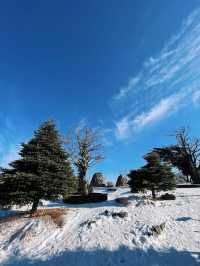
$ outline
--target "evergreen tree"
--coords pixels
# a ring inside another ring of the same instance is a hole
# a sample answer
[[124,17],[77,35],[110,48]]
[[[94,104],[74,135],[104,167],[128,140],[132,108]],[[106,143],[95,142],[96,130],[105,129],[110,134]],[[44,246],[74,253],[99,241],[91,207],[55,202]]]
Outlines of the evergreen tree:
[[0,191],[5,190],[4,195],[0,197],[11,202],[11,204],[17,204],[24,205],[22,204],[32,203],[32,212],[36,211],[40,199],[53,199],[58,198],[59,195],[63,195],[70,192],[73,187],[74,182],[73,179],[73,172],[68,159],[68,155],[63,148],[61,144],[61,140],[53,122],[49,121],[43,123],[39,129],[34,132],[34,137],[27,143],[22,143],[22,148],[20,152],[21,158],[11,163],[11,169],[7,169],[3,171],[4,182],[0,187]]
[[132,169],[128,175],[129,179],[128,183],[131,188],[131,192],[136,193],[140,192],[144,192],[146,187],[145,186],[145,174],[146,174],[144,169],[142,167],[141,169],[133,170]]
[[156,197],[156,193],[160,191],[162,191],[171,190],[175,188],[176,184],[175,180],[175,176],[171,170],[171,167],[165,163],[161,163],[160,158],[157,153],[153,152],[152,152],[148,154],[143,158],[148,162],[145,166],[140,169],[135,171],[131,171],[129,174],[130,181],[129,183],[132,189],[132,191],[141,191],[146,189],[151,191],[153,199],[157,198]]
[[75,193],[77,193],[78,189],[78,177],[74,175],[71,175],[73,176],[67,178],[66,183],[66,189],[65,189],[63,194],[62,192],[63,199],[66,199],[73,195]]
[[10,183],[11,179],[9,179],[7,175],[3,173],[4,170],[2,168],[2,172],[0,173],[0,204],[1,208],[5,208],[10,207],[12,201],[11,197],[11,193],[9,193],[9,191],[11,192],[10,188],[12,183],[11,182]]

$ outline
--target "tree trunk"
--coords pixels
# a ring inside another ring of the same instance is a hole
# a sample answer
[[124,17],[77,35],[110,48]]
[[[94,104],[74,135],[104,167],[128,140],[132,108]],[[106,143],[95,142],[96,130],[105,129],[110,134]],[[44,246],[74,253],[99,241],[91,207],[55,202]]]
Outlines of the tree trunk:
[[81,176],[83,175],[79,176],[79,182],[78,189],[78,193],[86,195],[88,194],[87,185],[87,183],[85,179],[85,176]]
[[155,199],[156,199],[156,194],[155,189],[152,189],[152,198]]
[[191,180],[193,184],[200,184],[200,173],[198,169],[199,168],[193,167],[191,172],[192,172],[191,176]]
[[34,200],[32,206],[32,208],[30,212],[32,214],[36,212],[39,204],[39,198],[35,199]]
[[195,184],[200,184],[200,176],[198,172],[196,173],[195,174],[192,178],[192,183]]

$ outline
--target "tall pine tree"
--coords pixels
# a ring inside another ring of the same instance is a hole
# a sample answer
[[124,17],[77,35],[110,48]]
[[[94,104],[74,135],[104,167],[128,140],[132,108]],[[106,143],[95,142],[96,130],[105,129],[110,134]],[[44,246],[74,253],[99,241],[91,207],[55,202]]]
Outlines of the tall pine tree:
[[38,204],[40,199],[53,199],[58,198],[59,195],[66,195],[66,193],[70,193],[73,188],[74,190],[74,184],[73,180],[74,178],[72,169],[68,159],[68,155],[62,147],[61,140],[57,131],[55,125],[52,121],[47,121],[41,125],[41,126],[38,130],[34,132],[34,137],[27,143],[22,143],[22,148],[20,152],[21,158],[11,163],[11,169],[7,169],[3,171],[3,182],[0,187],[0,191],[4,191],[2,198],[2,201],[6,201],[10,204],[18,204],[22,205],[28,203],[32,203],[32,208],[31,212],[37,211]]

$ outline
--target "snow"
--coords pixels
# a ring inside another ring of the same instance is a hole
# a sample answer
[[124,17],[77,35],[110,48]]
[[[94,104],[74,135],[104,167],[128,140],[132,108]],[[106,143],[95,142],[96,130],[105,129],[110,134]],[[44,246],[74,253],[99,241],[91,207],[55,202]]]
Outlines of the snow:
[[[152,203],[152,201],[143,199],[141,195],[137,194],[136,196],[130,193],[128,188],[121,188],[115,192],[109,193],[109,201],[95,204],[71,205],[64,204],[59,201],[55,202],[43,201],[43,208],[52,208],[57,207],[66,209],[63,217],[64,223],[62,227],[58,227],[48,216],[37,218],[24,218],[0,224],[0,265],[21,266],[30,265],[37,265],[54,266],[52,265],[87,266],[101,265],[108,266],[145,266],[149,265],[154,266],[172,266],[176,265],[187,266],[200,265],[200,188],[187,188],[177,189],[175,193],[177,198],[175,201],[157,201]],[[158,225],[162,223],[167,223],[164,231],[158,236],[149,236],[148,232],[153,225]],[[128,211],[128,217],[122,218],[103,215],[106,209],[111,212]],[[115,202],[115,198],[129,196],[131,204],[126,207],[120,206]],[[0,211],[0,216],[4,216],[8,214],[6,211]]]

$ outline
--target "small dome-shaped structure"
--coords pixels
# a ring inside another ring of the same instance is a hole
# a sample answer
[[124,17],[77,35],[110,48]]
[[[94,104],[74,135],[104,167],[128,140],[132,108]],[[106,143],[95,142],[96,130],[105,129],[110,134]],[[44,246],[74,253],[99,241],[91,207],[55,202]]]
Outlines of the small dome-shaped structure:
[[98,172],[94,174],[90,183],[90,187],[91,186],[95,187],[106,186],[106,179],[101,172]]
[[117,179],[116,186],[116,187],[125,186],[128,184],[128,178],[126,176],[120,175],[119,175]]

